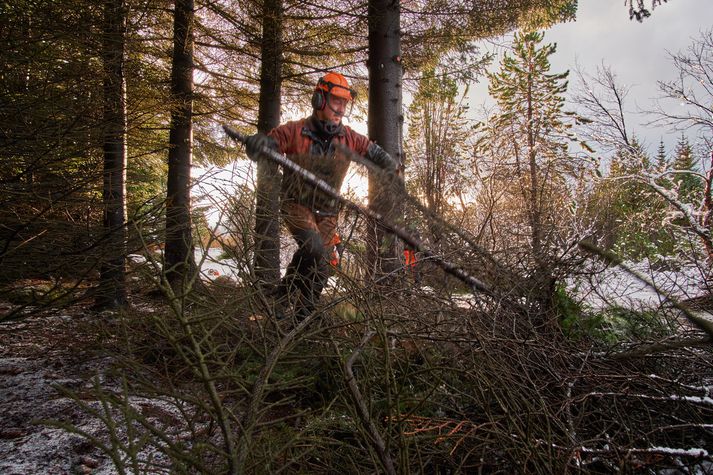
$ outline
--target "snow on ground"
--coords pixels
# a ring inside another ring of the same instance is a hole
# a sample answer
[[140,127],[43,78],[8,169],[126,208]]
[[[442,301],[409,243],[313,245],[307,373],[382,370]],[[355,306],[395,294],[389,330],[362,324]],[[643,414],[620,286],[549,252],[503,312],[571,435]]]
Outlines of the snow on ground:
[[[694,266],[683,267],[678,271],[652,269],[648,262],[640,263],[625,263],[625,266],[655,285],[661,290],[661,294],[620,266],[611,267],[596,275],[569,279],[566,285],[570,294],[590,309],[599,310],[614,306],[633,309],[657,309],[670,297],[679,302],[706,295],[710,292],[700,269]],[[471,308],[477,299],[472,293],[452,296],[453,303],[462,308]],[[713,319],[713,315],[706,312],[699,312],[704,318]],[[423,286],[420,290],[433,294],[433,289]]]
[[[221,248],[211,247],[206,251],[200,248],[194,248],[194,258],[196,263],[200,265],[201,274],[203,279],[208,280],[214,280],[219,277],[228,278],[235,282],[242,282],[241,274],[249,273],[249,269],[244,266],[241,268],[236,260],[226,257],[225,251]],[[296,246],[290,238],[289,240],[283,240],[282,244],[283,249],[281,253],[281,272],[284,273],[295,250]],[[149,265],[146,258],[139,254],[132,254],[128,256],[129,263],[137,266],[144,265]],[[159,254],[155,256],[156,261],[152,265],[160,266],[161,256]]]
[[[118,472],[108,457],[83,438],[45,421],[54,420],[70,424],[107,442],[107,428],[103,422],[80,408],[75,400],[59,392],[56,388],[60,386],[78,394],[82,402],[96,410],[101,408],[95,396],[93,379],[98,378],[103,390],[120,391],[119,382],[107,380],[106,373],[112,362],[107,358],[97,358],[85,351],[81,342],[84,335],[77,334],[77,322],[85,318],[97,318],[96,314],[52,316],[42,315],[29,317],[23,320],[0,323],[0,475],[82,474],[109,475]],[[166,401],[132,396],[130,400],[131,407],[155,424],[164,427],[181,427],[174,422],[181,417],[175,406]],[[162,457],[151,447],[145,447],[140,454],[141,459],[161,461]],[[112,416],[120,438],[125,439],[126,430],[122,423],[120,413]],[[161,470],[151,469],[148,473],[169,473]],[[1,310],[8,305],[0,305]]]
[[[18,321],[0,323],[0,475],[90,473],[105,475],[117,473],[110,460],[80,437],[42,423],[40,419],[63,419],[92,434],[104,434],[106,429],[101,422],[79,409],[76,402],[58,393],[54,386],[60,385],[76,391],[90,394],[91,384],[89,379],[107,369],[110,362],[90,358],[81,352],[81,335],[72,334],[77,318],[96,318],[96,315],[37,316]],[[569,288],[589,306],[596,309],[611,305],[618,305],[633,308],[658,307],[664,298],[620,267],[613,267],[589,279],[569,282]],[[628,265],[652,281],[671,296],[681,300],[701,296],[707,292],[702,275],[697,268],[689,267],[678,271],[652,270],[644,263]],[[209,249],[201,268],[206,278],[226,277],[239,281],[237,263],[231,259],[221,259],[222,249]],[[131,405],[143,413],[161,414],[169,419],[175,408],[165,401],[132,397]],[[468,307],[475,297],[463,294],[454,300],[458,306]],[[432,289],[422,288],[423,293],[433,293]],[[196,258],[199,263],[202,253],[197,250]],[[9,306],[0,305],[0,311],[7,310]],[[98,403],[87,399],[89,405]]]
[[3,346],[0,359],[0,473],[7,475],[88,473],[106,463],[86,441],[63,430],[45,425],[40,420],[61,418],[74,423],[91,432],[97,432],[99,428],[95,421],[85,419],[72,400],[59,394],[54,387],[58,384],[77,391],[86,383],[83,376],[103,363],[99,360],[79,362],[48,344],[46,348],[41,348],[45,342],[36,340],[32,337],[36,331],[45,331],[56,325],[62,328],[71,316],[53,317],[32,317],[20,322],[3,323],[0,327]]
[[224,258],[224,251],[220,248],[209,248],[205,254],[202,249],[196,249],[194,252],[196,263],[200,263],[201,272],[204,278],[209,280],[213,280],[218,277],[226,277],[237,282],[242,280],[239,275],[239,271],[246,272],[246,269],[239,269],[237,263],[234,259]]
[[664,296],[620,266],[611,267],[598,274],[588,278],[570,279],[568,287],[584,304],[594,309],[601,309],[611,306],[618,306],[628,308],[656,308],[666,301],[666,295],[680,301],[705,295],[709,292],[700,269],[694,266],[683,267],[679,270],[654,270],[647,261],[639,263],[624,263],[625,266],[654,284],[663,291]]

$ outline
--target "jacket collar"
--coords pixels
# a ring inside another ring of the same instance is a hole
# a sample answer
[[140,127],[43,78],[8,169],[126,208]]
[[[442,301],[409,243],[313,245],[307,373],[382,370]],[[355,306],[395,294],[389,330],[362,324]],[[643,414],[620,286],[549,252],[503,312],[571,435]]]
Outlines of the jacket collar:
[[331,136],[334,137],[343,137],[345,134],[345,126],[342,124],[340,124],[336,132],[331,134],[324,130],[323,124],[314,114],[304,120],[304,125],[302,129],[302,135],[307,135],[321,137],[325,139]]

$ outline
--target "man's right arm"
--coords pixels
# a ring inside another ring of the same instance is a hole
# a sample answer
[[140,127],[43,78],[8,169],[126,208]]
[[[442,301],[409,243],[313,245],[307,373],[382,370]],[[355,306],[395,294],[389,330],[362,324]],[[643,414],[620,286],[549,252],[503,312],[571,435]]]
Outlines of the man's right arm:
[[275,127],[266,134],[260,133],[250,136],[246,142],[246,150],[249,158],[255,160],[262,147],[266,146],[282,154],[287,154],[294,153],[294,137],[301,128],[299,121],[292,121]]
[[258,133],[247,137],[245,144],[247,156],[252,160],[257,160],[262,152],[266,147],[273,150],[278,150],[278,145],[274,138],[262,133]]

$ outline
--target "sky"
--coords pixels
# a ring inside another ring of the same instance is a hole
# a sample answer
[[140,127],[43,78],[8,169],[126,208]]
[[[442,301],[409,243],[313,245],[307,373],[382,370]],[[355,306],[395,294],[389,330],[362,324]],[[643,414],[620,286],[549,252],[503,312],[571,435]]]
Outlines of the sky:
[[[654,9],[651,16],[641,23],[629,19],[628,9],[623,0],[579,0],[577,21],[556,25],[545,33],[544,43],[557,43],[557,51],[551,57],[551,71],[556,73],[570,70],[570,91],[576,81],[574,70],[577,63],[586,74],[595,74],[598,66],[605,64],[616,74],[620,83],[631,88],[627,100],[627,110],[632,113],[629,121],[634,132],[649,148],[654,154],[662,137],[670,154],[681,134],[658,128],[645,128],[646,118],[636,111],[653,108],[652,98],[660,96],[656,81],[674,79],[675,71],[669,58],[669,53],[684,52],[699,33],[713,27],[713,0],[669,0]],[[470,97],[471,109],[477,109],[483,103],[488,104],[486,80],[474,87]],[[652,0],[646,0],[647,8]],[[696,138],[691,134],[690,141]]]

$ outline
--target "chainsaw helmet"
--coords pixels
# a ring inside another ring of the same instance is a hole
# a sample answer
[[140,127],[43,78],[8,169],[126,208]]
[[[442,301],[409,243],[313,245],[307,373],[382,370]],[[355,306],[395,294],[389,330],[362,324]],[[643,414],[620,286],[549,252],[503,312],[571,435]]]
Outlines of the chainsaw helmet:
[[347,80],[344,76],[338,73],[330,72],[319,79],[314,91],[311,102],[314,110],[320,111],[329,106],[329,102],[330,96],[344,99],[348,102],[352,102],[356,97],[357,94],[355,90],[351,89]]

